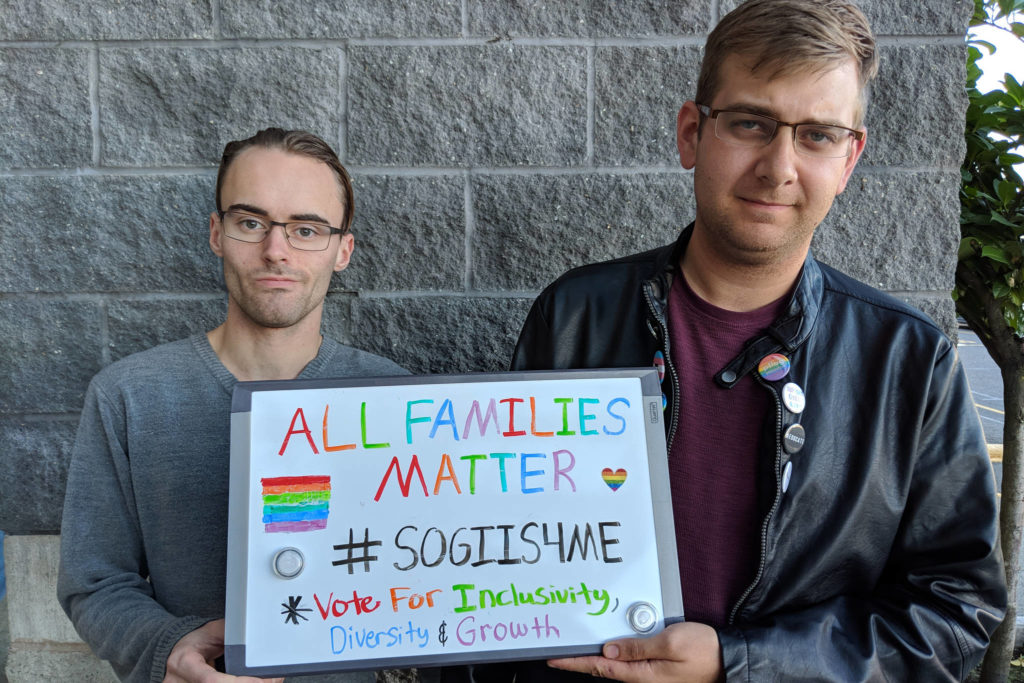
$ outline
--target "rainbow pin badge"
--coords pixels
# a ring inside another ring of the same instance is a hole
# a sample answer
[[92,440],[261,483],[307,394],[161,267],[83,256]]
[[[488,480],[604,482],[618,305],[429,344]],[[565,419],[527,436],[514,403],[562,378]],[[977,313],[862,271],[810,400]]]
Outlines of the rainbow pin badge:
[[777,381],[782,379],[787,376],[790,370],[790,361],[785,355],[774,353],[763,358],[758,365],[758,371],[761,377],[769,381]]

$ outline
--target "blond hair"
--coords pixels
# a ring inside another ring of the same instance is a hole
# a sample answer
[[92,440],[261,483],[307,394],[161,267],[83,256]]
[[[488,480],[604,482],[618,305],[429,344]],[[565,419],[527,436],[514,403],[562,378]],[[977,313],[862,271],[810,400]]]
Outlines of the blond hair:
[[844,0],[748,0],[725,16],[708,36],[697,86],[696,101],[709,106],[719,88],[719,68],[729,55],[740,55],[752,61],[754,72],[771,79],[779,76],[802,72],[818,72],[836,67],[850,59],[854,60],[858,69],[860,89],[860,105],[856,114],[855,126],[861,125],[868,98],[868,86],[878,71],[878,58],[875,40],[866,18],[857,6]]

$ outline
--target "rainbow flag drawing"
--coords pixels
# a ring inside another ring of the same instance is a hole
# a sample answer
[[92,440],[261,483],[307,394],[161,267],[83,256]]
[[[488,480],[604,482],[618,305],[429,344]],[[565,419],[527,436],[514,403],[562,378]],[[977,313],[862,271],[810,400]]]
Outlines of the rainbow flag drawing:
[[292,532],[302,532],[326,528],[329,511],[329,502],[331,493],[330,476],[311,475],[269,478],[261,478],[263,507],[262,521],[265,526],[265,533]]

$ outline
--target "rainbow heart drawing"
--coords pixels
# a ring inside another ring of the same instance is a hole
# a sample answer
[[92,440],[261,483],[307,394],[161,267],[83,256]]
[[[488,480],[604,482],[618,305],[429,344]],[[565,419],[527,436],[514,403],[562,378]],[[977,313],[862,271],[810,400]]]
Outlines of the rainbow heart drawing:
[[609,488],[613,491],[618,490],[623,484],[627,477],[627,473],[625,469],[620,468],[614,471],[610,468],[604,468],[602,471],[602,478]]

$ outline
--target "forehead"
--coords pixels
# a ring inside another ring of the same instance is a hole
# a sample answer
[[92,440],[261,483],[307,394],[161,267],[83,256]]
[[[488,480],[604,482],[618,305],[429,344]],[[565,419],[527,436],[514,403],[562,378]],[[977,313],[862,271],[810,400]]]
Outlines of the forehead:
[[769,75],[755,69],[749,60],[735,54],[729,56],[722,62],[719,72],[719,87],[710,106],[717,109],[752,109],[789,122],[821,122],[853,127],[858,119],[860,103],[860,84],[856,63],[851,59],[832,65],[796,69],[786,73]]
[[342,210],[341,190],[334,173],[328,165],[316,159],[274,148],[250,147],[239,153],[225,172],[222,190],[222,203],[224,207],[240,203],[258,207],[272,214],[297,214],[317,211],[330,214],[331,220],[341,219]]

